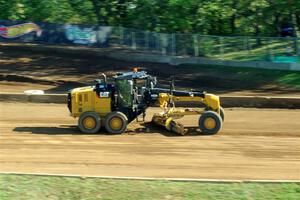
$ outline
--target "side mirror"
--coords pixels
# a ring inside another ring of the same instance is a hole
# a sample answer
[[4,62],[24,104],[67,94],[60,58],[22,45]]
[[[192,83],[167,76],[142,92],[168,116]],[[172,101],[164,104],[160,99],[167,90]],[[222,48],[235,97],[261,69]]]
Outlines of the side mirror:
[[108,82],[107,81],[107,78],[105,74],[103,73],[99,74],[100,78],[102,75],[104,83]]
[[157,81],[156,77],[151,77],[150,81],[149,85],[150,83],[150,87],[152,90],[157,83]]
[[170,88],[171,92],[173,90],[175,90],[175,78],[173,75],[171,78],[170,84]]
[[157,77],[153,77],[153,82],[155,86],[157,83]]

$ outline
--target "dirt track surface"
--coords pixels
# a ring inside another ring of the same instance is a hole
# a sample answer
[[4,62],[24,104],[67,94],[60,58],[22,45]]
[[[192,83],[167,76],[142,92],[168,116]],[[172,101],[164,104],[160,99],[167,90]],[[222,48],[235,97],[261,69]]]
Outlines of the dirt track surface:
[[[236,109],[226,109],[226,121],[222,132],[212,136],[203,136],[193,130],[188,136],[178,136],[151,125],[141,125],[135,122],[130,124],[127,132],[121,135],[108,135],[103,131],[99,134],[90,135],[80,134],[76,127],[76,120],[68,116],[68,111],[65,105],[48,104],[0,103],[0,172],[54,173],[88,175],[119,176],[163,177],[182,178],[211,178],[234,179],[300,179],[300,110],[278,110]],[[193,125],[197,122],[188,118],[183,120],[188,125]],[[158,109],[150,109],[149,115]]]
[[117,71],[131,71],[135,66],[145,70],[150,74],[158,78],[159,86],[165,87],[169,87],[170,76],[175,76],[176,82],[176,88],[203,90],[213,93],[226,95],[275,96],[300,96],[300,90],[286,86],[280,85],[274,82],[273,78],[263,77],[258,78],[260,73],[249,74],[242,71],[230,71],[223,69],[211,69],[211,67],[198,67],[190,65],[184,65],[174,66],[166,64],[139,62],[130,62],[101,57],[82,55],[74,55],[58,53],[33,52],[29,52],[17,50],[7,50],[0,45],[0,84],[1,92],[18,92],[23,93],[24,90],[43,90],[47,93],[63,93],[72,88],[82,86],[88,84],[92,84],[94,79],[99,78],[98,73],[103,72],[110,76],[114,75]]

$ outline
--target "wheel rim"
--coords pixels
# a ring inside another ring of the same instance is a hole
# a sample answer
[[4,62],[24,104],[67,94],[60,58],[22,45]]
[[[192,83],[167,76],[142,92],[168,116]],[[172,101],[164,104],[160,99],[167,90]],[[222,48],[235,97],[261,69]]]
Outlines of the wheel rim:
[[114,130],[120,130],[122,128],[123,124],[122,120],[118,117],[114,117],[110,120],[110,124],[109,122],[111,128]]
[[214,129],[216,126],[216,122],[213,118],[209,117],[204,120],[204,125],[206,129]]
[[92,129],[96,127],[96,122],[94,118],[92,117],[86,117],[83,121],[83,126],[87,129]]

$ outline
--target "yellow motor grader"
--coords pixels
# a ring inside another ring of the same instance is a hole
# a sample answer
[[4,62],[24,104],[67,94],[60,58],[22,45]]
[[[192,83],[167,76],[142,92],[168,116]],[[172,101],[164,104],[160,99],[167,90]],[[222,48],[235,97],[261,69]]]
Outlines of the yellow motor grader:
[[[96,83],[92,86],[76,88],[69,91],[68,96],[68,107],[72,117],[78,117],[78,127],[84,133],[96,133],[104,126],[108,133],[119,134],[125,132],[128,124],[141,115],[145,118],[146,108],[157,104],[164,109],[161,113],[156,113],[152,118],[152,122],[156,124],[164,127],[168,130],[184,135],[185,133],[184,125],[175,121],[186,115],[200,115],[198,123],[200,129],[203,134],[216,134],[221,130],[224,119],[224,111],[220,105],[220,101],[218,96],[204,92],[175,90],[173,81],[169,89],[156,88],[156,78],[149,75],[144,71],[139,71],[135,70],[131,72],[118,73],[114,76],[112,81],[107,81],[105,74],[101,74],[103,78],[95,80]],[[205,108],[175,108],[177,102],[199,102],[203,104]]]

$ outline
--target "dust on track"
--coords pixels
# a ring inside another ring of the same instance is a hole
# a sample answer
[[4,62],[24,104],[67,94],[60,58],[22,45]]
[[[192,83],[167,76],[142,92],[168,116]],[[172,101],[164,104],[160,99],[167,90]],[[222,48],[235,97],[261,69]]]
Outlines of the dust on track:
[[[76,120],[68,116],[68,111],[65,105],[50,104],[0,103],[0,172],[49,173],[66,174],[114,176],[131,176],[177,178],[255,179],[300,179],[300,110],[250,109],[242,109],[238,108],[226,109],[226,120],[222,132],[212,136],[202,136],[197,129],[186,136],[182,137],[146,123],[130,123],[127,133],[120,135],[109,135],[103,130],[98,134],[81,134],[76,127]],[[197,124],[197,119],[186,118],[181,120],[188,126]],[[146,119],[148,122],[153,112],[158,112],[157,108],[151,108]]]

